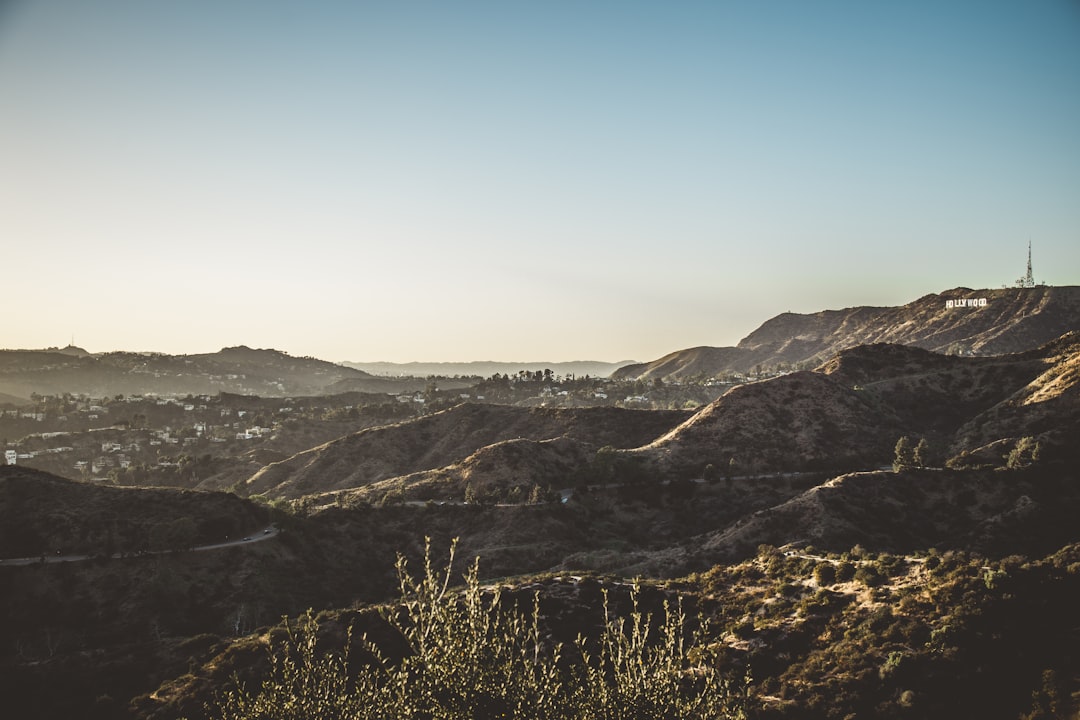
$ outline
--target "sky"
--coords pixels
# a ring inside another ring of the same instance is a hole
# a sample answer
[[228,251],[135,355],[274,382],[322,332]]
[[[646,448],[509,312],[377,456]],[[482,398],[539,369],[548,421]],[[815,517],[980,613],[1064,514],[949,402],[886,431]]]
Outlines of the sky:
[[570,0],[522,1],[0,0],[0,348],[77,345],[89,349],[201,353],[241,344],[336,361],[647,361],[687,347],[732,345],[776,313],[901,304],[954,287],[998,288],[1023,275],[1031,241],[1037,282],[1080,285],[1080,4],[1076,0],[651,2]]

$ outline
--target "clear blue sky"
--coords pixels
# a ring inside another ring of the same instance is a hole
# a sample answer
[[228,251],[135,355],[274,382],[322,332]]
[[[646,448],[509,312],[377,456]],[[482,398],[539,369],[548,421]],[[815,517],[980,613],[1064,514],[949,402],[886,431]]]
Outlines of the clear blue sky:
[[1080,285],[1080,4],[1074,0],[993,1],[515,2],[274,2],[266,0],[0,0],[0,268],[4,298],[0,347],[40,347],[74,342],[94,352],[117,349],[194,353],[242,343],[335,360],[646,360],[694,345],[731,345],[777,312],[904,303],[951,287],[1001,287],[1023,274],[1028,240],[1034,244],[1036,279],[1058,285]]

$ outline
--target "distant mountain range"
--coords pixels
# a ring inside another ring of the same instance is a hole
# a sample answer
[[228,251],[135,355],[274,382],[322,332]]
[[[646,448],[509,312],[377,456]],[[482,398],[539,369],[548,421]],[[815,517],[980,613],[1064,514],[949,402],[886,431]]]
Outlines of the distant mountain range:
[[[349,392],[390,393],[423,391],[429,376],[470,378],[548,369],[557,375],[605,377],[625,363],[588,362],[540,363],[534,362],[512,363],[486,362],[458,363],[349,363],[339,364],[308,357],[295,357],[275,349],[254,349],[243,346],[225,348],[215,353],[188,355],[122,351],[93,354],[74,346],[37,350],[0,350],[0,404],[20,405],[29,402],[31,395],[85,394],[96,397],[137,394],[184,395],[215,394],[221,392],[272,397],[328,395]],[[442,380],[439,386],[444,389],[464,388],[472,384],[466,380]]]
[[1080,330],[1080,286],[979,290],[959,288],[925,296],[900,307],[857,307],[806,314],[784,313],[769,320],[733,347],[698,347],[673,352],[654,361],[622,367],[611,374],[615,379],[676,380],[712,377],[726,373],[752,373],[760,369],[811,369],[844,349],[871,343],[891,343],[909,345],[941,353],[964,355],[995,355],[1034,349],[1070,331]]
[[270,397],[328,394],[338,383],[352,383],[348,390],[358,390],[355,386],[365,380],[379,381],[360,371],[313,358],[297,358],[276,350],[239,346],[223,349],[215,353],[177,356],[155,353],[113,352],[92,355],[76,347],[41,350],[0,350],[0,399],[5,395],[25,399],[36,393],[42,395],[70,393],[102,397],[120,394],[214,394],[223,392]]
[[278,350],[234,347],[207,354],[185,355],[125,352],[91,353],[74,346],[41,350],[0,350],[0,403],[26,402],[32,394],[85,394],[99,397],[120,394],[214,394],[221,392],[277,397],[333,394],[347,392],[408,392],[424,389],[427,376],[464,378],[440,383],[445,390],[469,385],[465,378],[550,369],[556,375],[611,377],[618,380],[667,380],[710,379],[724,374],[814,368],[844,349],[871,343],[896,343],[954,355],[993,355],[1031,350],[1080,327],[1080,287],[1039,287],[989,290],[956,289],[926,296],[901,307],[859,307],[806,314],[784,313],[769,320],[733,347],[702,347],[680,350],[648,363],[581,361],[556,363],[530,362],[404,363],[334,363],[308,357],[294,357]]

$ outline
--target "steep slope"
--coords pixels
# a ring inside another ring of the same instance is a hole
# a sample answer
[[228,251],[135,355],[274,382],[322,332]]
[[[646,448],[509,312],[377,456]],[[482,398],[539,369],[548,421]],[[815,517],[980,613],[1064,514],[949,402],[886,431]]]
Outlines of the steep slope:
[[245,491],[252,494],[294,498],[305,494],[359,487],[379,480],[442,467],[461,461],[482,447],[511,439],[546,440],[566,436],[596,447],[607,445],[625,448],[646,443],[688,417],[690,413],[679,411],[639,411],[611,408],[558,409],[463,404],[413,421],[361,431],[265,467],[247,481]]
[[998,403],[973,417],[958,430],[954,442],[954,451],[973,451],[1002,439],[1015,440],[1023,436],[1030,436],[1039,440],[1052,449],[1076,452],[1076,441],[1080,436],[1080,333],[1072,333],[1042,349],[1043,372]]
[[1042,287],[975,290],[960,288],[925,296],[900,307],[858,307],[807,314],[785,313],[772,318],[737,344],[736,348],[694,348],[673,353],[653,362],[622,368],[612,376],[621,379],[664,377],[676,378],[696,374],[710,376],[725,372],[748,372],[758,367],[815,366],[843,349],[865,344],[886,343],[909,345],[944,353],[987,356],[1035,349],[1069,331],[1080,330],[1080,287]]

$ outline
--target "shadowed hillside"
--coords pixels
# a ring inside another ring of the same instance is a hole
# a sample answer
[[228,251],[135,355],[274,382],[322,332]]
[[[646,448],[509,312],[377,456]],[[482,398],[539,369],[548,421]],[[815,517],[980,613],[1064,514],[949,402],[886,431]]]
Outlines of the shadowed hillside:
[[16,466],[0,466],[0,558],[24,557],[48,554],[110,555],[114,553],[168,549],[222,541],[228,537],[236,538],[265,526],[269,518],[264,509],[229,493],[215,493],[162,488],[117,487],[60,478],[44,472]]

